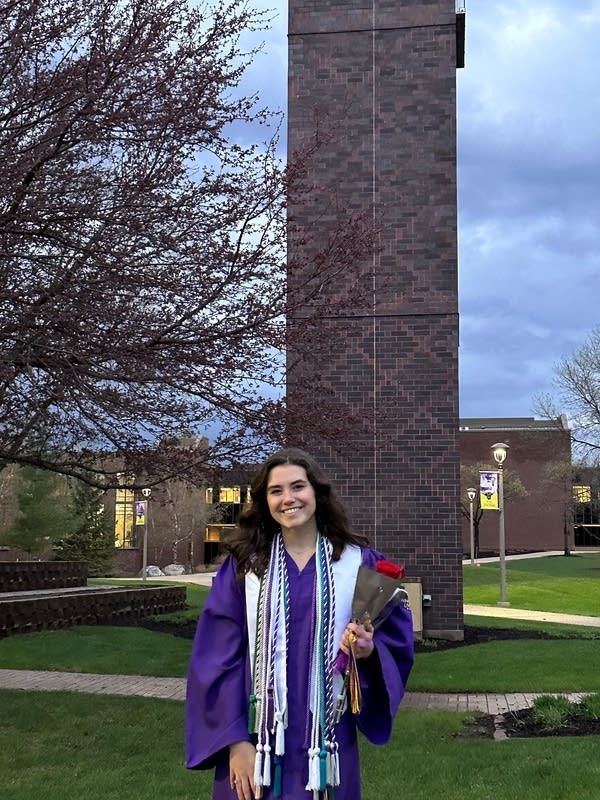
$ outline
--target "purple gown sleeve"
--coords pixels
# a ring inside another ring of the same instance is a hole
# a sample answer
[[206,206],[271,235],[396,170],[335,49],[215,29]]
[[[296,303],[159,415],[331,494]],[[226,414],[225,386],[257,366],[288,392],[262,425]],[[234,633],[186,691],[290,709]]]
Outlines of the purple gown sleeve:
[[[362,695],[362,709],[357,718],[357,726],[372,744],[383,744],[389,740],[392,730],[393,720],[403,696],[414,658],[414,639],[411,612],[402,604],[397,604],[382,624],[377,627],[374,636],[375,649],[370,658],[358,661]],[[380,554],[367,548],[363,552],[363,564],[373,569],[377,560],[384,557]]]
[[212,769],[224,748],[238,741],[249,740],[247,716],[247,682],[249,678],[244,590],[235,579],[235,562],[230,556],[223,564],[215,578],[197,626],[188,673],[186,703],[186,767],[193,769]]

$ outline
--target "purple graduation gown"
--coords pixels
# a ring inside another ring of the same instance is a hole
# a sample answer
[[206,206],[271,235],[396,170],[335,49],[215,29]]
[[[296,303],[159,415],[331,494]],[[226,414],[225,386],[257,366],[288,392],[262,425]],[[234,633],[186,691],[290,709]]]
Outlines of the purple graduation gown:
[[[250,691],[250,672],[244,587],[236,580],[234,559],[229,557],[223,564],[214,581],[198,624],[188,675],[186,709],[186,764],[189,769],[216,769],[212,800],[235,800],[237,794],[230,788],[228,746],[240,740],[256,741],[248,732],[248,698]],[[355,717],[348,708],[335,728],[339,745],[341,782],[335,789],[335,800],[360,800],[360,775],[356,727],[374,744],[384,744],[391,735],[393,719],[403,695],[413,660],[413,639],[411,613],[399,603],[374,634],[375,651],[371,657],[358,661],[363,696],[362,711]],[[308,777],[307,751],[310,728],[308,705],[308,677],[315,576],[314,555],[301,572],[287,555],[290,604],[288,659],[288,726],[286,730],[282,785],[283,800],[312,800],[312,793],[305,790]],[[362,563],[371,568],[382,556],[374,550],[362,548]],[[271,787],[264,787],[263,800],[272,799]]]

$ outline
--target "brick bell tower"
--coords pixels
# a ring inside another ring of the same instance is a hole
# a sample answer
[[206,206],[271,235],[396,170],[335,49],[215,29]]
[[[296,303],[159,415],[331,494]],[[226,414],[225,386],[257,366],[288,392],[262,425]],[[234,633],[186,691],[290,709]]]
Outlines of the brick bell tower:
[[[423,625],[426,635],[462,639],[461,535],[459,526],[457,220],[456,179],[456,68],[463,65],[464,14],[456,12],[455,0],[289,0],[288,150],[292,153],[315,137],[315,126],[325,124],[329,132],[310,165],[316,184],[331,187],[336,204],[371,215],[379,232],[379,250],[367,265],[345,264],[346,279],[366,268],[371,271],[361,302],[347,302],[343,314],[322,313],[319,352],[289,363],[288,395],[291,408],[300,397],[299,383],[315,375],[366,424],[336,450],[319,441],[303,440],[330,474],[349,507],[355,529],[367,535],[373,546],[406,565],[408,575],[421,577],[424,596]],[[318,236],[327,232],[329,200],[321,189],[288,209],[296,222]],[[304,282],[302,269],[289,269],[289,293]],[[296,247],[293,237],[289,241],[290,264]],[[289,328],[303,323],[292,315]]]

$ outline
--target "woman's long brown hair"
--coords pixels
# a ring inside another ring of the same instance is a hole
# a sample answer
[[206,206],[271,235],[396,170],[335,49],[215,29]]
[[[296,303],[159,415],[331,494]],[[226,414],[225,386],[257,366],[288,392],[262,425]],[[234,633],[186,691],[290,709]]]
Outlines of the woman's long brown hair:
[[322,535],[327,537],[333,546],[333,559],[338,561],[346,543],[365,546],[369,543],[366,537],[353,533],[344,507],[337,494],[314,459],[307,453],[297,448],[288,448],[276,452],[265,461],[252,483],[250,492],[252,500],[251,506],[240,513],[236,529],[225,542],[225,547],[237,560],[237,575],[241,579],[250,570],[261,576],[268,565],[272,540],[279,528],[269,511],[267,500],[267,485],[270,472],[274,467],[286,464],[302,467],[306,472],[307,477],[315,492],[317,528]]

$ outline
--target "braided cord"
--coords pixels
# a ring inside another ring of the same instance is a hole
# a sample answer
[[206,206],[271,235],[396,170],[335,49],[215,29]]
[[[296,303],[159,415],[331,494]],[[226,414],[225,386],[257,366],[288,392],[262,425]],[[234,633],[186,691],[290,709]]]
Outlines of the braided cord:
[[332,547],[330,542],[326,539],[324,549],[325,569],[328,603],[328,615],[326,635],[325,640],[327,647],[323,663],[325,674],[325,727],[324,736],[327,762],[326,767],[326,783],[329,788],[339,784],[339,758],[335,732],[336,700],[334,690],[334,677],[336,650],[335,633],[336,596],[332,565]]
[[262,654],[264,638],[263,632],[264,618],[262,611],[264,604],[264,598],[266,579],[266,573],[264,573],[260,580],[257,607],[257,620],[254,659],[252,677],[252,691],[249,700],[248,723],[248,729],[251,734],[257,732],[256,721],[256,710],[261,692],[261,674]]
[[266,573],[265,586],[262,596],[262,601],[258,609],[259,617],[262,617],[261,630],[261,656],[259,665],[260,683],[257,687],[257,720],[256,731],[258,735],[255,764],[254,781],[256,786],[270,785],[270,744],[268,730],[269,719],[272,715],[272,686],[270,682],[273,670],[272,663],[274,661],[272,628],[273,622],[272,615],[273,585],[276,580],[277,564],[277,549],[280,536],[273,539],[271,550],[271,555]]

